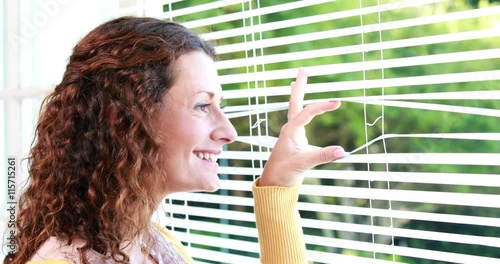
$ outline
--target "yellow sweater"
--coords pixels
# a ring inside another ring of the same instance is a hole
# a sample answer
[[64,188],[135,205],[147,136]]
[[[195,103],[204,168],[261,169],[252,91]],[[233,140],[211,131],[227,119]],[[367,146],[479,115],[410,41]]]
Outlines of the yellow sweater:
[[[261,187],[257,186],[258,179],[254,184],[252,189],[254,194],[256,220],[259,237],[261,263],[268,264],[293,264],[306,263],[305,248],[302,235],[302,230],[299,222],[300,217],[296,208],[299,192],[300,184],[293,187]],[[174,237],[167,229],[158,225],[154,226],[172,243],[179,254],[184,258],[187,263],[195,263],[189,255],[181,242]],[[68,264],[72,263],[64,260],[46,260],[29,262],[27,264]]]

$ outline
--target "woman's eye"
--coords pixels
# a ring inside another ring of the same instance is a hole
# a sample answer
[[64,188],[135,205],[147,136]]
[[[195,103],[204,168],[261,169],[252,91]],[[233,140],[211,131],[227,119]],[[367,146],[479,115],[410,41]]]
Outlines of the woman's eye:
[[209,108],[210,104],[199,104],[201,105],[197,105],[196,108],[197,108],[204,112],[208,112],[208,106]]

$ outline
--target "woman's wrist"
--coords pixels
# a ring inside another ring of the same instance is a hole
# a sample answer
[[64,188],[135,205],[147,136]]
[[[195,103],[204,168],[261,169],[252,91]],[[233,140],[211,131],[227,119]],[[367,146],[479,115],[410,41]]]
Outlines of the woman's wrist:
[[268,187],[272,186],[277,187],[291,187],[296,185],[297,184],[297,180],[294,181],[287,177],[278,177],[278,175],[272,175],[272,177],[266,173],[263,173],[259,178],[259,179],[256,184],[256,186],[261,187]]

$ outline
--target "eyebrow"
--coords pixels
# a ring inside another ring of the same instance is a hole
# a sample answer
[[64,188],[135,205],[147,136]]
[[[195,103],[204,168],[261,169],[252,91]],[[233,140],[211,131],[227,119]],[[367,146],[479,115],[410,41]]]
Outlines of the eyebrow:
[[196,93],[196,94],[205,93],[209,95],[211,99],[216,95],[212,92],[210,91],[199,91],[197,92]]
[[[210,99],[213,99],[215,95],[213,92],[209,91],[200,91],[196,92],[196,94],[205,93],[209,95]],[[225,99],[223,98],[225,97],[221,96],[220,101],[221,102]]]

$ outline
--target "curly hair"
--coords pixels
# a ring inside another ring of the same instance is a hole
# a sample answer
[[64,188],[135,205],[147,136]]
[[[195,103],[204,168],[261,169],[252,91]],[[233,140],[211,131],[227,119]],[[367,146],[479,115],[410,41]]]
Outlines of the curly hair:
[[120,243],[133,238],[146,229],[150,218],[165,193],[165,173],[159,165],[159,150],[162,143],[155,125],[155,119],[162,104],[162,97],[171,86],[176,75],[175,62],[181,55],[194,51],[202,51],[215,60],[215,51],[211,44],[203,40],[196,34],[179,24],[151,18],[123,17],[105,23],[94,29],[75,46],[61,82],[49,96],[44,100],[36,129],[35,141],[28,158],[29,166],[29,183],[19,202],[20,210],[17,219],[18,234],[16,238],[18,249],[12,263],[25,263],[49,237],[54,236],[67,239],[69,244],[75,239],[82,239],[86,245],[79,251],[92,249],[102,254],[110,254],[115,262],[128,263],[130,258],[120,249]]

